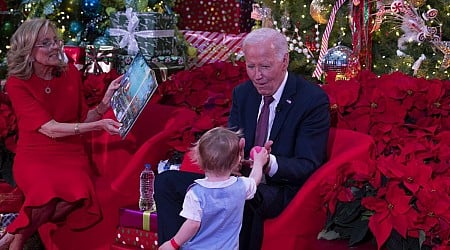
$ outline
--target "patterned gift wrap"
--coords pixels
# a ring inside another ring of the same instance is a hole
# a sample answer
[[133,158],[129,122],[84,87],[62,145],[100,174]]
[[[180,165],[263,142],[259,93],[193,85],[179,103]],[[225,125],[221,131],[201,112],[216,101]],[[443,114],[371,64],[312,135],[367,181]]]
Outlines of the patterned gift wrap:
[[[170,76],[175,73],[181,71],[185,69],[185,58],[182,56],[158,56],[156,57],[146,57],[146,61],[148,62],[150,66],[155,72],[158,82],[161,83],[169,79]],[[135,56],[128,55],[124,55],[120,54],[117,57],[115,66],[119,74],[125,73]]]
[[201,1],[195,0],[176,0],[174,9],[180,16],[178,27],[182,30],[198,30],[214,32],[229,33],[236,34],[248,32],[250,31],[253,24],[250,15],[253,1],[231,0],[205,0]]
[[124,12],[119,12],[111,13],[110,20],[110,33],[114,46],[120,48],[126,48],[129,55],[136,55],[139,50],[146,56],[166,56],[173,55],[175,51],[175,37],[176,17],[172,15],[154,12],[136,13],[131,11],[133,10],[129,8]]
[[129,246],[121,244],[116,243],[111,245],[110,250],[132,250],[139,249],[141,248]]
[[157,215],[155,211],[141,211],[137,208],[119,208],[119,226],[130,228],[134,228],[142,230],[147,231],[157,232]]
[[108,73],[114,68],[114,64],[117,52],[117,50],[112,46],[100,46],[98,47],[91,45],[86,46],[85,60],[86,64],[85,73],[91,73],[95,74]]
[[[154,250],[158,249],[157,233],[133,228],[118,226],[116,232],[115,241],[114,245],[119,246],[134,247],[140,249],[154,249]],[[133,249],[135,248],[130,248]]]
[[2,213],[4,214],[0,214],[0,231],[3,231],[7,226],[13,222],[16,217],[17,217],[18,213]]
[[239,57],[242,53],[242,43],[247,33],[235,34],[230,34],[214,32],[198,31],[183,30],[182,32],[187,42],[189,42],[193,47],[197,48],[197,58],[194,66],[200,67],[206,63],[213,63],[219,61],[228,61],[233,55],[237,55]]

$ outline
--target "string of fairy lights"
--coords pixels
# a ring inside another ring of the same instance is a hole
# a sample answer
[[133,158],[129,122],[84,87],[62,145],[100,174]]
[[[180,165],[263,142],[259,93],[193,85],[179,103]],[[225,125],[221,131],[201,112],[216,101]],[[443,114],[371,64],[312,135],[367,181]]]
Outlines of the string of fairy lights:
[[[20,8],[0,11],[1,29],[2,35],[11,35],[13,31],[28,15],[43,15],[47,12],[57,24],[65,41],[76,45],[84,45],[92,42],[96,39],[101,42],[103,38],[108,36],[106,24],[108,19],[106,12],[111,11],[111,6],[101,6],[106,1],[94,0],[36,0],[20,5]],[[281,32],[285,33],[289,40],[289,50],[298,55],[295,59],[305,61],[298,64],[310,66],[316,64],[324,31],[330,11],[333,7],[335,0],[262,0],[257,2],[271,9],[272,13],[274,26]],[[430,48],[430,42],[411,43],[405,51],[390,48],[397,46],[396,42],[401,38],[404,33],[399,26],[392,25],[385,16],[380,30],[375,31],[371,34],[373,38],[373,58],[371,69],[378,74],[402,71],[426,78],[450,78],[449,68],[442,68],[448,58],[448,50]],[[445,0],[402,0],[413,4],[421,13],[436,7],[438,11],[438,18],[429,21],[431,26],[438,26],[443,41],[450,41],[450,4]],[[342,44],[351,48],[352,44],[347,40],[351,35],[349,26],[348,5],[354,1],[350,0],[340,10],[332,31],[328,48],[332,48]],[[8,47],[8,42],[5,38],[0,44],[0,65],[5,64]],[[47,4],[39,14],[34,13],[37,4],[43,4]],[[159,4],[156,8],[148,8],[144,11],[159,11],[165,7]],[[16,18],[19,14],[22,18]],[[397,1],[390,0],[382,2]]]

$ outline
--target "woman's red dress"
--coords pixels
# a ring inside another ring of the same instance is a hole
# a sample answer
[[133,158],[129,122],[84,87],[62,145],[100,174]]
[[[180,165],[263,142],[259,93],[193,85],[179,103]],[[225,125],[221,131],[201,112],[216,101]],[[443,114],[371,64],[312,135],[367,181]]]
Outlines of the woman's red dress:
[[30,222],[30,208],[42,206],[54,199],[60,199],[70,202],[82,201],[82,206],[67,217],[66,223],[71,229],[78,230],[90,227],[98,222],[101,218],[101,211],[96,197],[90,161],[85,149],[84,139],[82,135],[76,135],[59,138],[51,138],[37,131],[42,125],[53,119],[58,122],[65,123],[72,123],[81,122],[85,119],[88,109],[83,97],[81,75],[72,65],[59,77],[55,77],[51,80],[44,80],[33,74],[29,80],[22,80],[15,77],[9,77],[6,84],[6,90],[11,100],[17,119],[19,135],[13,169],[14,178],[18,186],[23,192],[25,196],[25,201],[17,219],[8,228],[9,233],[28,226]]

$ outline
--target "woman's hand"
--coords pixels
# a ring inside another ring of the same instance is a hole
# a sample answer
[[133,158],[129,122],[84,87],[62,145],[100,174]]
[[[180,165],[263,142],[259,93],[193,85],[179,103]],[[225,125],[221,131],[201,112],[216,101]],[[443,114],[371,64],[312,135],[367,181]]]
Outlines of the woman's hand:
[[109,109],[110,105],[110,101],[114,93],[120,86],[120,82],[123,76],[124,75],[121,75],[111,82],[108,87],[101,102],[99,103],[95,109],[96,112],[100,117]]
[[103,102],[105,103],[109,103],[109,100],[110,102],[112,96],[116,90],[117,89],[120,87],[120,82],[123,77],[123,75],[122,75],[118,77],[109,84],[108,89],[107,89],[103,98]]
[[98,121],[100,124],[101,128],[107,132],[112,135],[116,135],[119,134],[119,129],[122,125],[122,124],[112,119],[103,119]]

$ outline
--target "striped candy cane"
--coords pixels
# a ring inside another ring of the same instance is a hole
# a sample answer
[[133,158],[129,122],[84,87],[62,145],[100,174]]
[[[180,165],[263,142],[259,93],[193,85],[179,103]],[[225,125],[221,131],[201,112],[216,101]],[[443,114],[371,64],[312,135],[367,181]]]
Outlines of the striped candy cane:
[[318,78],[319,80],[323,72],[322,67],[322,60],[328,49],[328,45],[329,37],[335,21],[336,14],[337,12],[346,0],[338,0],[335,4],[330,15],[326,28],[323,34],[320,53],[319,54],[319,58],[317,62],[317,64],[312,76]]

